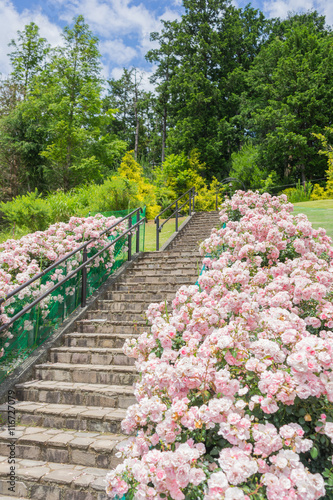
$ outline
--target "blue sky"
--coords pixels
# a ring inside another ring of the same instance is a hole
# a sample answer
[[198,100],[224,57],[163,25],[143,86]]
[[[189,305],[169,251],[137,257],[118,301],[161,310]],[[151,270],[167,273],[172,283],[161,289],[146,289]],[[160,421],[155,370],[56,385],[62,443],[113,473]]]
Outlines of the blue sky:
[[[61,40],[61,32],[64,26],[71,23],[72,18],[76,15],[83,14],[93,33],[99,37],[102,57],[104,77],[120,78],[123,67],[137,66],[144,72],[147,88],[149,87],[148,80],[154,68],[145,61],[144,55],[153,46],[148,37],[151,31],[158,31],[160,27],[160,18],[172,20],[180,17],[182,12],[181,0],[4,0],[0,0],[0,73],[5,76],[10,70],[9,59],[7,55],[9,51],[8,44],[11,39],[16,37],[17,30],[22,30],[27,23],[34,21],[40,28],[41,34],[53,45],[59,44]],[[314,9],[325,15],[329,24],[333,24],[333,15],[332,0],[254,0],[251,6],[262,9],[267,17],[285,17],[289,11],[299,12]],[[235,6],[244,7],[249,0],[234,0]]]

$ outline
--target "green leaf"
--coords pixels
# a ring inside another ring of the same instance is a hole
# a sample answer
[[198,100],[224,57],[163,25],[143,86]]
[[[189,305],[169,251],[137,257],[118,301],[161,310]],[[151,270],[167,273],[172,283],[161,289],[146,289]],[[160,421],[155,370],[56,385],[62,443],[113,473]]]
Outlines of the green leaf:
[[315,446],[310,450],[310,454],[313,459],[317,459],[319,453],[317,448]]

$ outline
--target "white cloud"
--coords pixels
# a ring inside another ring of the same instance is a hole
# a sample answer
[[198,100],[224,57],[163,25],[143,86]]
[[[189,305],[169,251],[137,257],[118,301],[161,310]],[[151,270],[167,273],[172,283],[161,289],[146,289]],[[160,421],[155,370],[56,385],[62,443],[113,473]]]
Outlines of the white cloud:
[[[143,3],[135,5],[129,0],[48,0],[53,2],[57,7],[62,9],[60,17],[67,22],[71,22],[73,17],[79,14],[83,15],[91,30],[99,36],[107,39],[118,40],[122,37],[131,37],[131,42],[126,51],[124,42],[121,42],[123,46],[118,45],[121,60],[116,61],[116,57],[112,58],[119,64],[125,63],[127,58],[132,54],[131,50],[135,50],[142,57],[155,45],[150,40],[150,33],[161,29],[160,19],[173,20],[180,17],[178,10],[174,10],[167,7],[161,16],[155,12],[147,9]],[[103,44],[101,44],[101,53],[108,58],[108,54],[103,52]],[[115,47],[115,56],[117,53],[117,47]],[[112,48],[111,43],[108,47]]]
[[26,9],[21,13],[18,12],[10,0],[0,0],[0,72],[6,76],[11,70],[9,58],[7,55],[11,50],[8,45],[12,38],[16,39],[18,30],[22,31],[25,25],[34,22],[40,27],[40,32],[41,36],[46,38],[51,45],[55,45],[61,42],[60,34],[62,30],[56,25],[50,22],[48,18],[39,10],[30,11]]
[[106,59],[115,63],[120,64],[126,65],[132,61],[138,54],[136,50],[132,47],[126,45],[119,39],[115,39],[113,40],[109,40],[101,41],[99,45],[99,49]]
[[326,16],[326,21],[329,25],[333,23],[333,12],[331,0],[275,0],[269,1],[265,0],[263,4],[263,10],[265,14],[269,17],[279,17],[283,19],[286,18],[289,12],[306,12],[310,10],[317,10],[319,14]]

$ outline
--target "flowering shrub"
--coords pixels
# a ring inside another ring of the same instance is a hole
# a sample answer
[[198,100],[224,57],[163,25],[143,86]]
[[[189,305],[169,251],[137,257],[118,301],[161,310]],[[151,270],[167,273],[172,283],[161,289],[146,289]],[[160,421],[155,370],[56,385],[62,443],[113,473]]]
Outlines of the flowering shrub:
[[[0,245],[0,298],[5,298],[9,293],[52,264],[80,246],[83,242],[93,238],[98,238],[87,246],[89,252],[96,252],[104,247],[109,243],[108,236],[115,237],[126,229],[126,223],[121,223],[109,232],[98,239],[100,232],[116,223],[119,219],[113,217],[105,217],[100,214],[93,217],[84,218],[72,217],[68,223],[56,223],[43,232],[39,231],[25,236],[19,240],[10,239]],[[82,260],[82,252],[79,252],[53,270],[47,281],[43,284],[40,279],[24,289],[17,295],[3,302],[0,307],[0,325],[8,322],[10,318],[23,307],[65,277],[67,273],[79,266]],[[102,265],[108,270],[114,263],[114,249],[112,245],[105,253],[100,256],[92,263],[90,267]],[[52,301],[62,300],[61,296],[52,295],[43,301],[44,315],[47,315],[47,308]],[[6,338],[11,339],[13,335],[10,329],[4,334]],[[71,290],[65,291],[72,294]]]
[[220,215],[224,228],[212,230],[211,237],[204,241],[201,248],[207,270],[199,279],[199,286],[181,287],[174,300],[172,314],[167,311],[164,303],[150,305],[146,314],[152,324],[151,331],[126,342],[124,352],[135,358],[140,377],[135,389],[138,403],[130,407],[122,424],[123,430],[132,435],[120,450],[125,461],[107,475],[107,493],[112,498],[126,494],[126,499],[198,499],[211,500],[288,499],[311,500],[323,497],[332,498],[333,410],[333,277],[331,240],[322,229],[314,230],[304,214],[294,215],[285,195],[277,197],[239,191],[223,205]]

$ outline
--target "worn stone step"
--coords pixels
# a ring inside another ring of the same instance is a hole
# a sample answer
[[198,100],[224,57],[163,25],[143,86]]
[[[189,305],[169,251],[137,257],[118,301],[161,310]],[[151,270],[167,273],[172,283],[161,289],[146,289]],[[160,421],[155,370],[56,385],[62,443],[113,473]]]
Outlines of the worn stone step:
[[[148,271],[156,271],[154,272],[162,271],[163,273],[168,272],[172,269],[173,271],[177,271],[179,274],[189,270],[193,270],[196,266],[197,262],[195,260],[190,262],[184,262],[176,265],[172,262],[160,263],[149,262],[149,263],[142,262],[141,265],[137,264],[128,272],[132,273],[136,272],[137,273],[144,273],[149,275],[151,273]],[[199,259],[198,260],[199,263]]]
[[138,375],[134,366],[112,365],[95,365],[77,364],[73,365],[68,363],[46,363],[44,364],[36,365],[35,370],[36,378],[43,380],[50,380],[68,382],[77,382],[98,384],[131,385],[136,381]]
[[[71,430],[54,429],[50,429],[42,427],[35,427],[17,426],[15,432],[15,458],[19,458],[58,463],[67,463],[89,467],[95,467],[109,469],[114,468],[121,461],[114,455],[118,452],[116,446],[127,438],[121,434],[111,434],[95,432],[87,432]],[[0,455],[5,455],[8,451],[9,445],[13,439],[8,430],[0,432]]]
[[120,321],[128,321],[132,320],[133,322],[138,321],[145,320],[146,316],[145,314],[147,307],[143,307],[142,310],[116,311],[111,311],[99,309],[87,311],[86,315],[88,320],[106,319],[106,320],[119,322]]
[[175,251],[168,249],[164,251],[155,252],[146,252],[139,255],[138,259],[133,262],[134,265],[140,262],[145,262],[149,261],[156,262],[178,262],[180,263],[193,260],[197,257],[193,253],[188,251],[180,252]]
[[121,421],[125,418],[126,410],[118,408],[106,407],[101,408],[94,406],[55,404],[37,402],[25,401],[16,403],[16,424],[31,427],[36,426],[57,429],[63,429],[94,432],[121,433]]
[[191,274],[185,276],[181,275],[172,275],[166,274],[162,276],[141,276],[137,274],[133,276],[129,275],[124,276],[119,283],[125,284],[144,283],[152,284],[175,285],[179,287],[184,284],[193,284],[193,279],[197,277],[195,269]]
[[130,335],[126,334],[106,333],[73,332],[73,333],[66,334],[64,339],[66,346],[75,347],[103,348],[121,348],[126,340],[129,338],[137,338],[139,334],[134,334]]
[[192,254],[192,252],[185,252],[181,253],[169,251],[165,251],[161,252],[155,252],[145,253],[139,256],[137,260],[133,262],[133,266],[139,265],[141,263],[155,263],[159,262],[174,263],[181,264],[185,262],[191,262],[196,260],[197,256]]
[[124,334],[129,335],[138,334],[142,333],[147,330],[148,326],[146,321],[142,319],[134,321],[135,320],[130,321],[120,320],[118,321],[105,319],[98,321],[98,317],[94,319],[89,319],[81,320],[76,322],[76,328],[78,332],[89,333],[105,333]]
[[157,278],[161,278],[173,276],[177,277],[182,276],[182,277],[187,276],[191,276],[196,267],[191,265],[187,268],[180,269],[168,266],[162,269],[158,269],[150,268],[144,269],[138,268],[129,270],[126,274],[126,277],[131,276],[138,276],[139,279],[145,278],[145,281],[149,281],[149,279],[159,277]]
[[144,313],[148,307],[150,303],[146,298],[146,300],[142,299],[142,294],[140,294],[139,297],[133,298],[131,300],[127,299],[120,301],[105,299],[96,301],[96,310],[105,311],[109,311],[109,312],[113,311],[117,312],[122,311],[129,312]]
[[[128,290],[126,291],[110,291],[106,293],[105,301],[114,301],[114,302],[131,300],[132,301],[136,301],[144,295],[145,301],[149,304],[152,302],[168,300],[166,301],[170,302],[174,299],[176,291],[174,290],[168,290],[156,291],[159,289],[154,290],[141,287],[141,289],[137,291]],[[102,305],[101,303],[101,308],[103,308]],[[98,301],[98,305],[100,304]]]
[[187,235],[183,236],[177,236],[174,240],[174,242],[178,241],[187,242],[195,242],[200,240],[201,239],[206,237],[206,235],[210,235],[210,232],[206,231],[206,232],[201,231],[196,234]]
[[[159,300],[154,295],[154,300],[144,299],[132,298],[131,300],[125,299],[117,301],[113,300],[108,300],[98,301],[97,306],[99,311],[118,312],[134,313],[145,314],[149,306],[153,302],[165,302],[165,296]],[[173,299],[175,295],[173,292],[172,299]],[[172,302],[167,300],[167,303]]]
[[[194,244],[187,242],[188,243],[180,241],[182,242],[177,243],[176,241],[173,245],[173,247],[178,246],[176,247],[180,249],[184,248],[188,248],[199,249],[200,242],[192,243]],[[204,239],[203,237],[203,239],[202,242]]]
[[[107,496],[105,492],[105,469],[71,464],[61,464],[53,462],[40,461],[18,458],[15,465],[16,483],[15,491],[11,498],[23,498],[31,500],[107,500]],[[7,495],[8,490],[7,476],[9,472],[8,456],[0,456],[0,494]]]
[[134,281],[131,283],[127,283],[123,281],[120,281],[113,284],[110,288],[110,292],[118,291],[127,292],[137,292],[145,290],[149,287],[149,292],[157,292],[161,293],[166,289],[175,293],[180,287],[179,283],[164,283],[162,287],[160,283],[149,283]]
[[132,386],[125,386],[82,383],[78,383],[38,380],[33,380],[16,386],[16,395],[19,401],[26,401],[56,404],[73,404],[83,406],[91,406],[117,408],[125,409],[130,405],[135,403],[134,390]]
[[[2,499],[0,500],[13,500],[13,498],[17,498],[15,499],[20,500],[30,500],[25,497],[19,496],[20,497],[15,496],[15,497],[14,496],[10,496],[4,495],[1,494],[0,498]],[[1,479],[0,481],[0,489],[1,487]],[[7,484],[7,491],[8,489],[8,482]]]
[[74,347],[66,347],[52,348],[50,351],[50,359],[51,363],[70,363],[75,364],[108,365],[112,364],[125,366],[134,364],[134,360],[125,355],[121,348],[104,348]]

